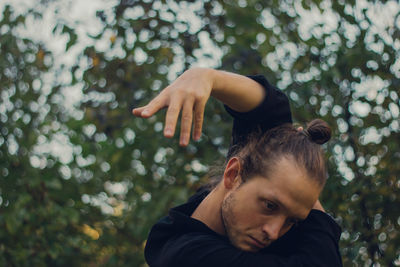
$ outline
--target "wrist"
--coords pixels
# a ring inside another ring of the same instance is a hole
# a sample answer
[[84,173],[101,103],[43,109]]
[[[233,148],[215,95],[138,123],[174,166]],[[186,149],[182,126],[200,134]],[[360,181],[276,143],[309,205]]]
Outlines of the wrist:
[[211,83],[211,95],[214,96],[216,95],[214,94],[218,94],[219,91],[223,90],[223,84],[222,86],[223,81],[223,77],[221,77],[221,75],[223,72],[223,71],[212,69],[208,69],[208,77],[210,77]]
[[185,72],[190,72],[190,76],[199,78],[200,76],[200,80],[203,84],[204,85],[209,88],[210,91],[212,92],[216,82],[216,72],[218,71],[211,68],[198,67],[194,67],[190,69]]

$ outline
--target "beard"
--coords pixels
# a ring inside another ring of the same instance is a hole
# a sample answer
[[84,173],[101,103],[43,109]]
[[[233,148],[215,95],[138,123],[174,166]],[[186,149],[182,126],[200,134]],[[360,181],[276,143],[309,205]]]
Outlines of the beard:
[[235,192],[233,192],[223,201],[221,209],[221,216],[227,236],[232,244],[233,245],[238,248],[243,250],[243,247],[240,246],[240,233],[236,228],[235,222],[237,221],[235,215],[233,211],[233,209],[235,206],[236,200],[235,196]]
[[[250,245],[249,242],[250,236],[253,238],[261,236],[257,234],[249,228],[244,227],[240,225],[241,223],[236,215],[240,213],[240,211],[234,209],[238,207],[237,203],[236,192],[234,191],[224,199],[222,203],[221,210],[221,216],[222,222],[224,226],[226,234],[230,241],[232,245],[241,250],[252,252],[256,252],[262,249],[259,247],[254,247],[254,245]],[[268,245],[268,247],[271,243],[265,235],[264,237],[257,240],[268,241]]]

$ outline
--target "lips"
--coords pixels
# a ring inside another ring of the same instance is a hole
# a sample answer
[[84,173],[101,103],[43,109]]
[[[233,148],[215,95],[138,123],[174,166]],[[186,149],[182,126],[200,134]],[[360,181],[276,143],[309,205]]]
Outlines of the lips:
[[250,236],[249,236],[252,242],[252,244],[253,244],[258,247],[261,248],[263,248],[267,246],[267,244],[263,243],[256,239]]

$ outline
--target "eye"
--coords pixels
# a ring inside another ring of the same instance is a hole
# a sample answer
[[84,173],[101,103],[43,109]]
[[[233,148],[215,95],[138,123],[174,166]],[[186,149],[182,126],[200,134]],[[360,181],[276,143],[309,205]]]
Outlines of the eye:
[[265,206],[267,210],[272,211],[276,210],[278,206],[274,203],[269,201],[265,201]]

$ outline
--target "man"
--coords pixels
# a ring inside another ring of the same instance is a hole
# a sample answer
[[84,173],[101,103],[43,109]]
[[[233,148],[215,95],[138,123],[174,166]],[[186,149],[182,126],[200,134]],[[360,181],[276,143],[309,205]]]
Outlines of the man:
[[187,71],[146,106],[133,110],[136,116],[147,118],[162,108],[168,107],[164,132],[165,137],[173,137],[180,110],[182,113],[180,145],[188,145],[192,120],[194,120],[194,140],[200,137],[205,104],[211,94],[224,103],[227,110],[234,118],[232,141],[222,179],[213,188],[203,188],[185,204],[171,210],[169,215],[154,226],[149,236],[145,252],[146,259],[150,266],[342,266],[337,244],[340,236],[340,228],[325,212],[317,199],[325,182],[324,164],[317,145],[327,141],[330,135],[326,138],[327,127],[317,120],[308,131],[296,130],[287,124],[292,122],[287,98],[284,94],[272,86],[261,76],[246,77],[230,73],[208,69],[192,69]]

